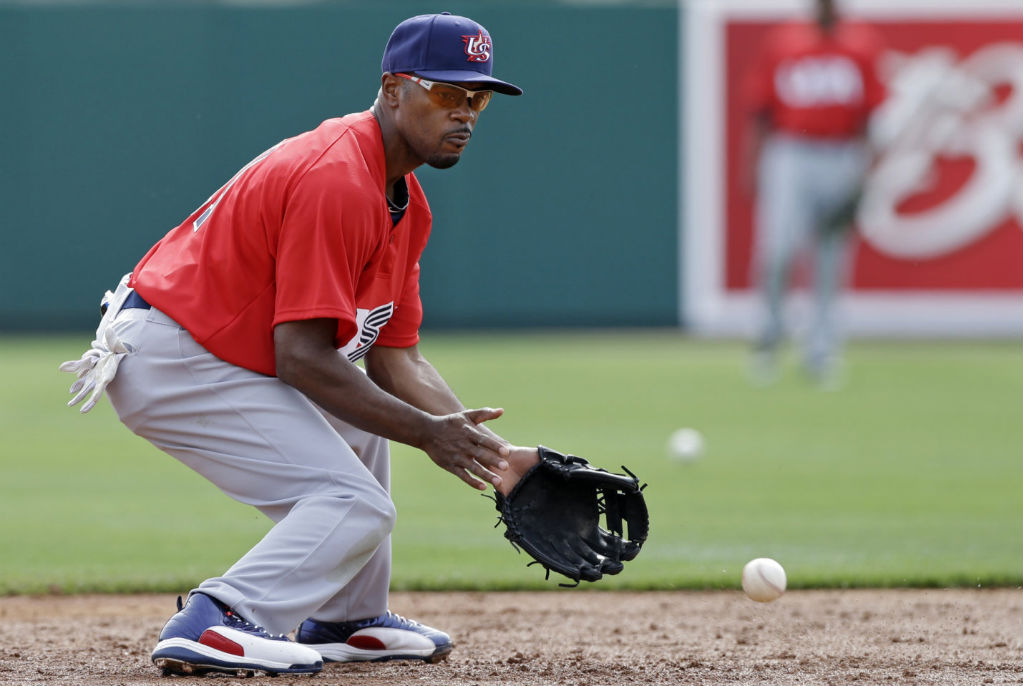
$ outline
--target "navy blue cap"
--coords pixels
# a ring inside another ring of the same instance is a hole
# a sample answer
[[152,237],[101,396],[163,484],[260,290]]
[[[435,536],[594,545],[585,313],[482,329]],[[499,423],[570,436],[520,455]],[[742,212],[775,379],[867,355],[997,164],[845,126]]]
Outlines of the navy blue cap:
[[413,73],[430,80],[480,84],[502,94],[522,95],[520,87],[493,77],[493,45],[489,34],[483,26],[470,19],[445,12],[440,14],[419,15],[401,22],[393,31],[384,51],[381,67],[384,73]]

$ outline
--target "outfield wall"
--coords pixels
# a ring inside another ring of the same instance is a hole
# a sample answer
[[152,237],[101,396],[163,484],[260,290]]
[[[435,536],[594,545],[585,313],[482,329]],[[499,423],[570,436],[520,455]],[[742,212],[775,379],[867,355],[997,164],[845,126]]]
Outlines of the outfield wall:
[[[0,233],[3,243],[0,283],[0,330],[85,328],[93,325],[99,297],[167,230],[178,223],[254,155],[281,139],[316,126],[323,119],[370,106],[378,86],[380,54],[392,27],[405,17],[436,8],[419,2],[356,0],[342,3],[256,4],[167,2],[0,4],[3,161],[0,165]],[[484,114],[468,152],[457,167],[443,172],[427,169],[419,175],[435,212],[435,230],[422,264],[427,327],[673,325],[677,319],[677,90],[677,11],[673,4],[640,7],[563,5],[508,0],[483,3],[447,2],[442,8],[478,19],[494,34],[497,74],[524,87],[523,98],[497,98]]]
[[[488,109],[466,156],[453,170],[420,172],[436,217],[435,232],[422,262],[426,327],[674,326],[709,335],[743,335],[756,317],[748,265],[752,242],[749,201],[736,192],[735,158],[741,126],[734,89],[760,30],[804,6],[804,0],[687,0],[630,4],[500,0],[476,3],[460,1],[445,7],[480,19],[495,35],[497,72],[525,88],[524,98],[500,98]],[[422,2],[198,2],[186,1],[31,3],[0,0],[0,128],[5,140],[0,172],[0,331],[88,328],[93,324],[98,297],[155,242],[259,151],[328,117],[368,107],[375,93],[382,45],[398,20],[425,10]],[[843,0],[854,12],[881,24],[900,63],[921,71],[940,95],[965,78],[992,90],[996,107],[966,111],[951,147],[925,150],[931,160],[913,187],[898,173],[864,217],[851,294],[843,301],[854,334],[1019,335],[1023,330],[1023,161],[1019,153],[1023,111],[1023,65],[992,81],[1006,59],[1019,61],[1020,14],[1017,0]],[[904,95],[928,101],[917,79],[903,78]],[[912,156],[922,151],[903,144],[895,153]],[[951,120],[932,109],[939,126]]]

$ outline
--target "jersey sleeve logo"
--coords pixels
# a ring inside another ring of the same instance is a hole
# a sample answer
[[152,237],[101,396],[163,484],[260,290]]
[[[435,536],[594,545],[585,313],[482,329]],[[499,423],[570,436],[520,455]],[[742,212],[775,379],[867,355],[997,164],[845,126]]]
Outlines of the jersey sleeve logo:
[[465,44],[465,52],[467,56],[467,61],[472,62],[485,62],[489,61],[492,49],[490,36],[480,31],[479,34],[462,36],[462,39]]
[[382,328],[387,324],[394,312],[394,305],[392,301],[371,310],[359,308],[356,317],[357,333],[340,351],[347,356],[350,361],[354,362],[365,356],[377,339]]

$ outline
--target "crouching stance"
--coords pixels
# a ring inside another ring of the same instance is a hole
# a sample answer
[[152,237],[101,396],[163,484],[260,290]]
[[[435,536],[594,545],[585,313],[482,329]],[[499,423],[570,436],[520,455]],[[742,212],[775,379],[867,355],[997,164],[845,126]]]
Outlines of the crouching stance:
[[487,29],[469,19],[444,13],[410,18],[396,27],[384,50],[378,95],[370,110],[327,120],[313,130],[282,141],[253,159],[180,225],[165,235],[104,300],[104,314],[91,350],[61,368],[79,375],[71,390],[87,412],[106,391],[123,424],[209,480],[230,497],[259,509],[274,523],[267,535],[222,575],[201,581],[162,630],[151,659],[166,674],[286,674],[319,672],[324,661],[411,659],[437,661],[453,649],[449,635],[389,611],[390,534],[397,516],[389,494],[389,440],[411,445],[476,489],[510,490],[516,474],[537,461],[537,449],[512,446],[484,424],[502,415],[500,409],[466,409],[418,348],[422,308],[419,293],[419,262],[433,219],[413,170],[423,164],[445,169],[458,162],[494,92],[519,96],[521,89],[492,76],[493,48]]

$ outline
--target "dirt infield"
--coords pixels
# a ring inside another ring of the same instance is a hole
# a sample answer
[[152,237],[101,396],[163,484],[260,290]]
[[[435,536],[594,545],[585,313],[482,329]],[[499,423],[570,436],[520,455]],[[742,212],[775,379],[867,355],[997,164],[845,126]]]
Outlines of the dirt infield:
[[[365,686],[409,684],[443,684],[447,686],[646,684],[1023,684],[1023,593],[1018,589],[990,590],[795,591],[768,605],[755,604],[737,592],[618,593],[570,590],[541,593],[395,593],[391,609],[450,632],[457,646],[448,661],[435,665],[413,663],[331,664],[318,676],[240,679],[207,677],[208,683],[282,686],[319,683]],[[157,634],[174,607],[173,596],[0,597],[0,685],[105,686],[194,683],[201,679],[161,678],[148,659]]]

